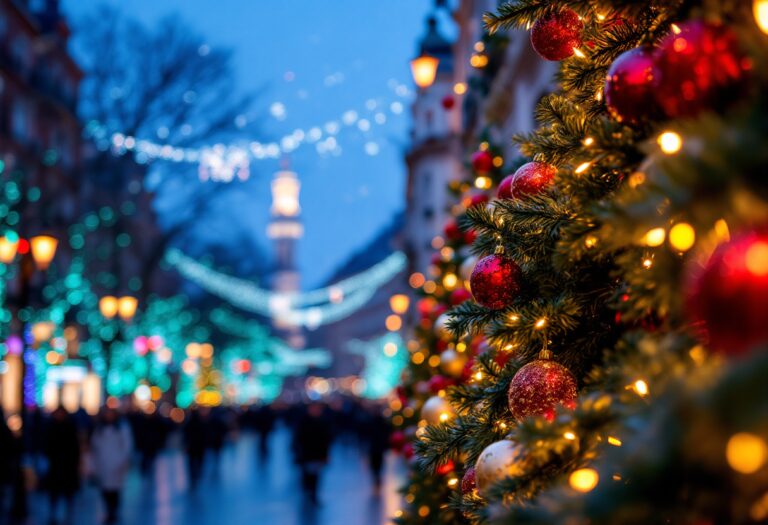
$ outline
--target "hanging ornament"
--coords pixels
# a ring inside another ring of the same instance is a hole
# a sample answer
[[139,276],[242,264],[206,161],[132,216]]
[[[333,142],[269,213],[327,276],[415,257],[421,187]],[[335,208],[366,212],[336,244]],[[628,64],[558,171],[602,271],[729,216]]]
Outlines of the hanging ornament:
[[433,376],[428,380],[429,388],[432,394],[437,394],[441,391],[444,391],[449,386],[453,384],[453,381],[443,376],[438,374]]
[[458,378],[462,376],[468,359],[464,353],[457,352],[453,349],[448,349],[440,354],[440,368],[443,373],[452,378]]
[[454,97],[450,95],[446,95],[441,99],[441,103],[442,107],[446,110],[451,110],[455,105],[455,101]]
[[500,184],[497,191],[497,198],[502,199],[520,199],[526,196],[540,193],[552,184],[555,175],[557,171],[556,167],[546,163],[534,161],[525,164],[518,169],[515,173],[506,177]]
[[444,225],[444,232],[446,239],[453,241],[457,241],[461,239],[464,235],[455,219],[451,219]]
[[468,290],[462,286],[462,287],[457,288],[451,293],[450,300],[452,305],[456,306],[463,303],[472,298],[472,294]]
[[508,393],[509,408],[514,418],[519,421],[530,416],[542,416],[551,421],[555,416],[556,408],[560,405],[570,409],[575,408],[577,396],[577,383],[572,373],[565,367],[551,360],[551,353],[544,349],[538,359],[525,365],[517,371],[509,386]]
[[574,55],[574,48],[579,48],[582,44],[582,36],[583,24],[577,13],[570,9],[566,8],[546,15],[535,22],[531,30],[530,37],[533,48],[542,58],[552,61],[559,61]]
[[700,20],[692,20],[679,25],[679,32],[673,32],[663,39],[655,57],[658,74],[654,81],[656,100],[669,118],[693,117],[704,110],[721,110],[732,102],[743,98],[748,86],[748,73],[752,67],[752,61],[740,48],[736,33],[729,27]]
[[475,467],[475,479],[477,490],[481,495],[486,496],[489,489],[497,483],[506,479],[526,474],[522,447],[506,439],[491,444],[484,449],[478,458]]
[[469,494],[476,489],[476,472],[474,467],[469,467],[464,474],[461,481],[461,490],[463,495]]
[[656,70],[653,49],[648,47],[640,47],[623,53],[613,62],[608,71],[604,91],[606,105],[611,116],[619,122],[635,124],[654,118],[658,113],[655,97],[655,91],[654,82],[658,74]]
[[455,416],[455,411],[445,398],[438,396],[433,396],[426,400],[421,411],[421,419],[425,420],[430,425],[435,425],[446,422]]
[[768,342],[768,234],[752,232],[738,236],[729,242],[718,247],[702,270],[691,272],[686,284],[687,307],[691,317],[704,322],[710,345],[713,349],[729,355],[743,354],[758,344]]
[[474,153],[471,158],[471,162],[473,170],[477,173],[482,175],[492,170],[493,166],[493,159],[491,155],[488,151],[484,150],[479,150]]
[[448,325],[450,318],[447,312],[441,314],[436,320],[434,324],[434,332],[436,336],[440,338],[445,340],[449,340],[453,338],[453,334],[448,330]]
[[469,255],[461,264],[459,270],[459,274],[464,281],[469,281],[471,277],[473,271],[478,262],[478,258],[473,255]]
[[508,307],[516,297],[521,288],[522,272],[520,268],[515,262],[501,254],[497,253],[485,257],[477,262],[470,278],[471,291],[476,302],[487,308],[496,310]]

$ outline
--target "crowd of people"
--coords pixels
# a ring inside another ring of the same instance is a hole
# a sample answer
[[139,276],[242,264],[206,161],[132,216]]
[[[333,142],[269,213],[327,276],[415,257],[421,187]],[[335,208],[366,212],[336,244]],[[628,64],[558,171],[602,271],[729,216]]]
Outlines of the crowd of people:
[[26,414],[22,433],[12,431],[4,418],[0,418],[0,525],[22,519],[28,513],[27,502],[30,490],[47,494],[49,523],[67,522],[72,516],[74,499],[85,484],[92,483],[99,489],[103,503],[104,523],[111,524],[119,521],[120,496],[131,468],[134,464],[144,476],[152,476],[157,456],[169,448],[181,448],[186,455],[188,488],[194,492],[207,471],[216,471],[222,448],[246,432],[256,436],[257,455],[263,462],[270,458],[271,437],[277,425],[283,425],[291,431],[291,450],[299,472],[304,496],[310,505],[319,505],[318,484],[334,442],[359,447],[367,456],[375,488],[380,489],[385,452],[388,448],[390,429],[377,404],[340,396],[329,402],[313,401],[291,405],[281,404],[240,407],[195,407],[187,410],[183,418],[171,418],[154,411],[133,410],[125,412],[106,408],[95,418],[82,411],[69,413],[61,406],[49,414],[33,409]]

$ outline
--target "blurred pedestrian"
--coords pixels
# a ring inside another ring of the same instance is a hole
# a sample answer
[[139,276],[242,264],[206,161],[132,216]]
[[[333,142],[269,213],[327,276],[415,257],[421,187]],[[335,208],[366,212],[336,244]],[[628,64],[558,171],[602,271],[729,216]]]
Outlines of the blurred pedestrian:
[[52,413],[43,438],[43,452],[47,462],[47,473],[44,479],[49,496],[49,519],[52,524],[58,523],[59,505],[63,499],[65,506],[65,520],[71,518],[73,498],[80,485],[80,465],[81,449],[77,427],[73,418],[63,407],[59,405]]
[[185,447],[187,458],[190,487],[195,488],[201,477],[205,457],[206,445],[205,424],[204,417],[197,408],[193,408],[190,413],[188,420],[184,428],[184,435]]
[[130,460],[133,447],[132,435],[129,426],[122,420],[114,409],[106,409],[102,412],[100,420],[91,440],[91,450],[94,474],[102,495],[106,511],[105,524],[112,524],[117,523],[120,503],[120,493],[123,487],[130,465]]
[[296,428],[295,441],[295,448],[297,455],[297,461],[300,467],[302,475],[302,490],[311,503],[315,504],[319,503],[317,494],[320,475],[323,468],[328,462],[328,454],[332,439],[329,422],[325,416],[322,405],[318,403],[311,403],[307,408],[306,412],[300,419]]
[[389,447],[389,441],[391,429],[385,417],[377,406],[372,406],[369,410],[365,430],[368,449],[368,458],[373,477],[375,491],[378,493],[381,487],[384,456]]

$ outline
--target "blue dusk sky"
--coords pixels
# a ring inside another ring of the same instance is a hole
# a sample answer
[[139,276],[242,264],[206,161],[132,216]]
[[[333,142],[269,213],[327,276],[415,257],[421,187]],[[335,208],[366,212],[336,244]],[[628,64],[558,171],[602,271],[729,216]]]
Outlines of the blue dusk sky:
[[[291,154],[292,167],[299,175],[302,184],[301,201],[305,232],[297,253],[304,288],[316,286],[349,256],[363,246],[403,208],[405,171],[403,154],[408,144],[409,112],[412,90],[408,61],[416,54],[418,38],[425,32],[425,18],[432,7],[433,0],[140,0],[120,1],[62,0],[63,9],[77,31],[88,30],[77,22],[103,3],[115,5],[149,26],[167,14],[179,14],[186,23],[206,37],[210,45],[233,49],[238,78],[244,92],[267,86],[259,106],[273,109],[274,116],[267,110],[263,128],[272,140],[299,129],[308,130],[334,121],[342,125],[336,139],[341,153],[320,155],[313,144],[303,146]],[[265,230],[269,215],[270,196],[269,183],[278,166],[278,160],[252,161],[249,192],[235,192],[210,220],[225,226],[234,223],[252,233],[266,252],[270,249]],[[372,123],[369,130],[343,125],[341,115],[351,110]],[[401,114],[393,113],[391,103],[398,101],[404,106]],[[379,111],[387,118],[382,124],[375,121]],[[261,140],[265,137],[242,137]],[[403,86],[411,92],[404,95]]]

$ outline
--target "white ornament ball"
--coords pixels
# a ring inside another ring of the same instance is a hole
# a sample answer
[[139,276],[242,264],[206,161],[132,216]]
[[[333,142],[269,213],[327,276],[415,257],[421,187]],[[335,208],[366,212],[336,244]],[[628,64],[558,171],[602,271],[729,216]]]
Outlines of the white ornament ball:
[[465,281],[469,281],[471,277],[473,271],[478,261],[477,257],[473,255],[469,255],[460,266],[459,271],[461,278]]
[[526,472],[524,466],[522,447],[509,440],[505,439],[491,444],[485,448],[477,460],[475,468],[476,480],[476,485],[479,493],[485,496],[491,487],[502,480],[522,475]]
[[421,418],[426,421],[429,425],[436,425],[447,421],[455,416],[455,412],[453,408],[445,398],[438,396],[433,396],[426,400],[421,411]]
[[449,340],[453,337],[453,334],[448,330],[447,326],[450,318],[447,311],[439,316],[436,320],[434,324],[434,329],[435,335],[442,339]]

